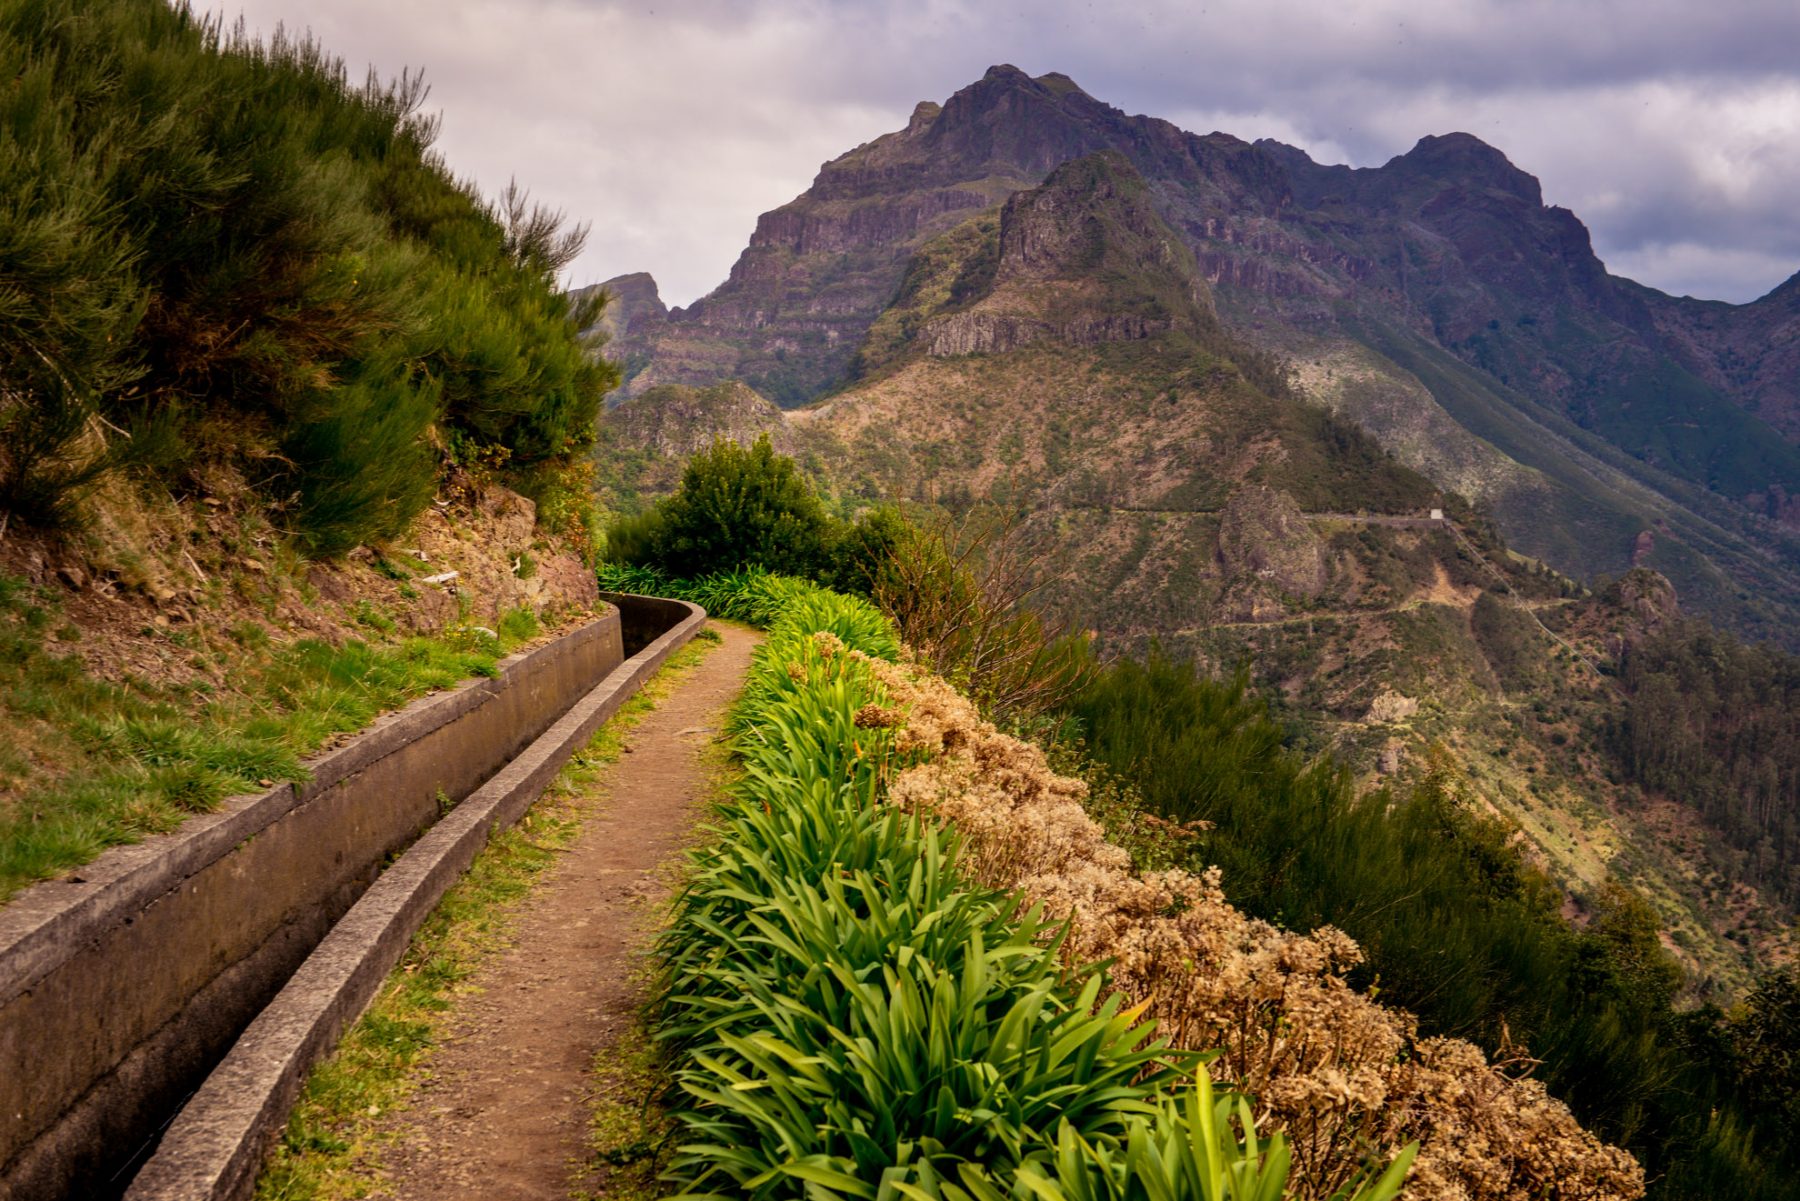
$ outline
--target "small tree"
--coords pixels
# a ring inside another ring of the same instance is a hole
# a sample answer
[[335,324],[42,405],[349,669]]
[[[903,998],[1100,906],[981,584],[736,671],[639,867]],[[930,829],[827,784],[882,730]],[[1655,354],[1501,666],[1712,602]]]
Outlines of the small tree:
[[679,577],[749,567],[759,567],[778,573],[811,577],[825,568],[834,534],[832,522],[815,492],[790,458],[776,454],[766,434],[749,447],[721,438],[689,461],[677,491],[658,505],[657,518],[632,541],[630,561],[652,564]]

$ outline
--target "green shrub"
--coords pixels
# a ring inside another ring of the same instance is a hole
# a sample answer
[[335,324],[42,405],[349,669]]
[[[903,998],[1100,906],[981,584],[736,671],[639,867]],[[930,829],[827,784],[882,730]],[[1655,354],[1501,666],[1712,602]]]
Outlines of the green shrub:
[[830,557],[832,563],[827,584],[839,592],[873,598],[891,574],[890,566],[896,553],[911,534],[912,524],[896,506],[884,504],[869,508],[841,529],[832,546]]
[[826,569],[836,530],[813,488],[791,459],[776,453],[766,435],[747,448],[722,437],[689,461],[676,493],[658,503],[653,516],[625,520],[609,536],[609,558],[629,565],[654,566],[678,578],[749,567],[798,576],[813,576]]
[[437,444],[465,440],[504,451],[514,471],[576,457],[589,445],[601,395],[616,382],[616,371],[592,357],[576,333],[594,314],[576,311],[555,280],[580,243],[514,188],[490,205],[453,177],[431,149],[436,122],[417,112],[425,91],[418,76],[351,87],[342,64],[308,41],[256,42],[161,0],[13,0],[0,10],[0,173],[0,457],[0,506],[36,525],[70,522],[84,489],[130,465],[174,470],[162,454],[183,440],[240,463],[315,554],[394,534],[422,507],[437,483]]
[[1197,871],[1217,864],[1232,902],[1251,914],[1297,930],[1332,925],[1354,937],[1367,957],[1358,983],[1379,984],[1382,1000],[1418,1014],[1423,1032],[1467,1037],[1492,1052],[1523,1047],[1542,1063],[1535,1073],[1587,1128],[1637,1154],[1662,1197],[1793,1197],[1792,1175],[1769,1165],[1786,1155],[1780,1127],[1752,1108],[1724,1058],[1698,1045],[1670,1003],[1680,973],[1657,941],[1655,917],[1625,890],[1602,890],[1591,926],[1578,931],[1560,917],[1561,892],[1525,860],[1506,826],[1481,814],[1440,761],[1416,785],[1358,796],[1347,772],[1331,759],[1307,760],[1284,745],[1284,730],[1248,691],[1246,676],[1224,681],[1203,678],[1191,665],[1154,657],[1146,664],[1121,660],[1092,682],[1072,707],[1091,753],[1162,818],[1214,823],[1193,845],[1187,866]]

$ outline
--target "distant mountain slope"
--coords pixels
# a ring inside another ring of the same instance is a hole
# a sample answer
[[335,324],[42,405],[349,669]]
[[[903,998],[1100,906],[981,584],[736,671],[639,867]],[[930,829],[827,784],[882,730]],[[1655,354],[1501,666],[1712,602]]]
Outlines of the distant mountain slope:
[[[967,279],[936,278],[950,230],[967,242],[998,222],[1000,205],[1070,161],[1108,150],[1135,169],[1144,199],[1193,258],[1216,316],[1239,337],[1291,360],[1308,394],[1369,428],[1408,465],[1492,508],[1515,545],[1585,579],[1648,564],[1672,578],[1688,604],[1747,634],[1796,644],[1800,620],[1800,400],[1800,278],[1743,307],[1671,297],[1607,274],[1574,214],[1542,204],[1538,182],[1470,134],[1429,137],[1379,169],[1322,166],[1288,145],[1185,132],[1161,119],[1123,114],[1055,73],[1036,78],[1002,65],[942,104],[920,103],[906,126],[827,163],[806,193],[764,217],[725,284],[684,310],[639,303],[614,340],[633,395],[662,382],[701,386],[738,378],[785,408],[807,403],[881,367],[926,284],[962,305],[987,284],[993,261],[949,255],[970,270]],[[978,312],[939,313],[939,348],[992,353],[1026,327],[1047,328],[1041,312],[1065,282],[1033,296],[1016,288]],[[613,282],[641,296],[647,276]]]
[[[1582,893],[1620,872],[1653,899],[1701,987],[1729,992],[1766,953],[1760,900],[1732,913],[1714,902],[1698,870],[1633,815],[1612,810],[1590,739],[1613,711],[1612,687],[1564,645],[1599,661],[1616,657],[1619,639],[1665,620],[1674,600],[1660,592],[1643,614],[1510,554],[1468,510],[1360,431],[1291,389],[1266,358],[1223,328],[1197,258],[1151,204],[1151,187],[1120,153],[1104,150],[1061,165],[1041,184],[930,239],[911,257],[893,303],[872,323],[853,382],[819,404],[782,413],[743,386],[650,388],[613,409],[604,466],[616,501],[672,490],[682,457],[717,433],[745,441],[767,431],[849,500],[898,497],[953,506],[990,499],[1021,515],[1018,539],[1033,557],[1040,605],[1075,627],[1096,630],[1108,652],[1162,649],[1227,671],[1246,663],[1267,696],[1362,768],[1392,771],[1442,742],[1474,773],[1481,798],[1515,818],[1559,881]],[[1464,433],[1475,472],[1500,453]],[[1512,464],[1523,484],[1557,496],[1538,471]],[[1400,406],[1435,404],[1417,383]],[[1445,372],[1473,371],[1446,354]]]

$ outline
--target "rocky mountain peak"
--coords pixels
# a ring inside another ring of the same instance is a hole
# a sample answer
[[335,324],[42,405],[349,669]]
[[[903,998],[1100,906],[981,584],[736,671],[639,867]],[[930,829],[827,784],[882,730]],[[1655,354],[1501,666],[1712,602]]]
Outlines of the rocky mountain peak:
[[603,289],[611,298],[594,328],[605,336],[605,342],[616,355],[621,342],[634,334],[642,335],[667,320],[670,312],[661,299],[656,281],[648,272],[637,272],[614,277],[599,284],[577,289],[573,294],[578,300]]
[[1800,271],[1796,273],[1753,303],[1760,305],[1784,306],[1795,312],[1800,312]]
[[1420,138],[1412,150],[1391,160],[1383,170],[1466,187],[1477,187],[1506,193],[1534,207],[1542,205],[1541,186],[1536,178],[1513,165],[1502,152],[1469,133],[1455,132],[1445,135],[1430,135]]
[[942,113],[942,106],[933,101],[920,101],[914,108],[904,132],[907,136],[917,137]]
[[949,159],[967,175],[971,169],[1029,179],[1042,178],[1061,163],[1108,146],[1124,114],[1088,96],[1066,76],[1057,75],[1034,79],[1014,66],[1000,65],[991,67],[979,81],[952,94],[921,138],[921,149],[937,160]]
[[1047,337],[1079,344],[1144,339],[1180,331],[1193,331],[1214,321],[1209,295],[1192,252],[1153,207],[1149,187],[1123,153],[1109,149],[1061,164],[1039,187],[1015,193],[1001,210],[992,283],[974,304],[936,319],[925,327],[923,342],[929,354],[940,355],[1002,351]]
[[646,272],[635,272],[611,278],[599,285],[611,294],[613,309],[628,320],[632,317],[643,316],[666,317],[669,311],[660,296],[658,286],[652,275]]
[[1158,276],[1157,285],[1170,285],[1198,301],[1202,289],[1192,255],[1152,206],[1148,185],[1122,153],[1108,149],[1062,164],[1038,188],[1014,194],[1003,207],[996,283],[1036,279],[1077,277],[1097,271],[1112,271],[1127,276]]

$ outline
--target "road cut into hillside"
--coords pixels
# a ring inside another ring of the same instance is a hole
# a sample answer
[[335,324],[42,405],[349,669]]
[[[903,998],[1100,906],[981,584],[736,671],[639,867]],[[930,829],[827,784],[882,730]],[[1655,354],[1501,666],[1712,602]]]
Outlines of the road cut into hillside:
[[644,999],[641,966],[681,851],[704,809],[715,760],[707,753],[742,685],[758,633],[714,623],[723,640],[629,736],[625,753],[597,777],[582,799],[583,827],[560,861],[533,889],[514,919],[512,945],[475,972],[430,1063],[431,1076],[391,1121],[385,1178],[373,1195],[408,1201],[561,1201],[588,1189],[586,1092],[594,1059],[633,1027],[633,1015]]

